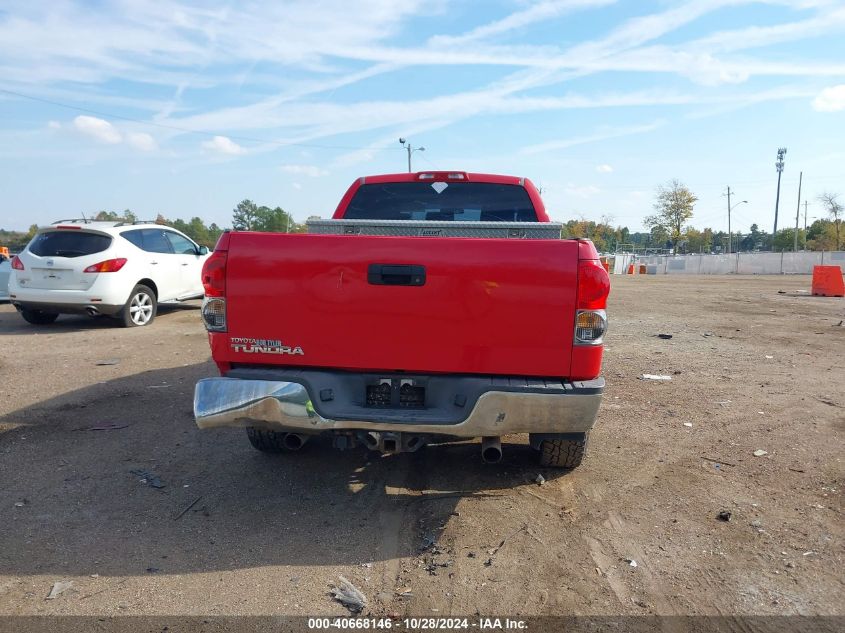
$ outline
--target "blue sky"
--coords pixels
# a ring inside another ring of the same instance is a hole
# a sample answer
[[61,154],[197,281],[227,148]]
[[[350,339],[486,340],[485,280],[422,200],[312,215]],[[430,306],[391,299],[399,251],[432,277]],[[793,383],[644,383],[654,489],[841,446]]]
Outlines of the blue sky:
[[787,146],[779,226],[794,224],[799,170],[803,172],[810,219],[823,213],[815,197],[824,190],[845,193],[845,0],[531,0],[343,0],[220,2],[161,0],[16,2],[0,0],[0,228],[17,229],[104,209],[130,208],[142,217],[200,217],[228,226],[232,208],[243,198],[288,210],[300,221],[311,215],[329,216],[348,185],[359,175],[405,171],[406,155],[397,140],[401,135],[426,151],[414,153],[414,170],[447,169],[525,175],[541,187],[553,219],[610,217],[635,231],[650,212],[656,186],[675,177],[685,182],[699,198],[693,225],[727,228],[725,189],[729,184],[743,204],[734,211],[733,229],[746,230],[753,221],[770,232],[774,216],[777,147]]

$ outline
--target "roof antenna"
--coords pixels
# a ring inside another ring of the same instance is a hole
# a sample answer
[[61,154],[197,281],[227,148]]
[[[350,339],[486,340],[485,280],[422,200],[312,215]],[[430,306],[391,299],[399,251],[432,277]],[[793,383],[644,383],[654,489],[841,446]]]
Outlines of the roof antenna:
[[83,218],[84,223],[89,223],[86,217],[85,216],[84,212],[81,212],[81,214]]

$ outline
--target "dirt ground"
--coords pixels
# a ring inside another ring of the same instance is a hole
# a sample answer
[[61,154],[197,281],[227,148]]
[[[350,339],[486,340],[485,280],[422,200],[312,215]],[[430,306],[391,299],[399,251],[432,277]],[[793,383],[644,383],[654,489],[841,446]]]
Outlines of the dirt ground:
[[[845,428],[845,332],[845,299],[808,297],[809,277],[614,277],[604,371],[608,385],[584,465],[571,473],[539,469],[524,436],[507,437],[501,465],[481,464],[478,442],[430,447],[415,454],[384,457],[359,450],[340,452],[314,441],[297,453],[271,457],[253,450],[241,430],[198,431],[191,416],[194,381],[215,374],[196,306],[163,312],[150,328],[122,329],[107,321],[66,316],[49,326],[30,327],[5,303],[0,311],[0,614],[174,615],[347,614],[328,594],[341,574],[367,594],[370,615],[577,614],[843,614],[843,432]],[[45,599],[58,581],[74,584],[54,599]],[[672,375],[667,383],[639,379],[643,373]]]

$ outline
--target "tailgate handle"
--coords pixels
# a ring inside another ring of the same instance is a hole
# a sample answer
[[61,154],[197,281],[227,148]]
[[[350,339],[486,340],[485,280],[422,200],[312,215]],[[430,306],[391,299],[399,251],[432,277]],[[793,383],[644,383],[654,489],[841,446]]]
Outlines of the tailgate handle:
[[420,265],[376,264],[370,264],[368,268],[368,282],[373,285],[419,286],[424,286],[426,279],[426,274],[425,267]]

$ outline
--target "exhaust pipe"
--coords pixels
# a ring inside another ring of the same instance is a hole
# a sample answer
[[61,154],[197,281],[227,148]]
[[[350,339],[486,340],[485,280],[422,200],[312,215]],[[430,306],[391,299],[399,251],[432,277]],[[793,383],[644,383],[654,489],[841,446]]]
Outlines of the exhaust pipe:
[[502,451],[500,437],[483,437],[481,445],[482,451],[482,458],[484,462],[494,464],[500,462],[502,458]]
[[283,439],[283,444],[286,449],[292,451],[297,451],[305,444],[308,439],[308,437],[304,435],[295,433],[287,433]]
[[98,309],[92,306],[90,306],[86,308],[87,315],[91,317],[95,317],[100,315],[100,313]]
[[379,450],[381,445],[381,433],[372,431],[365,434],[363,439],[366,446],[371,450]]

